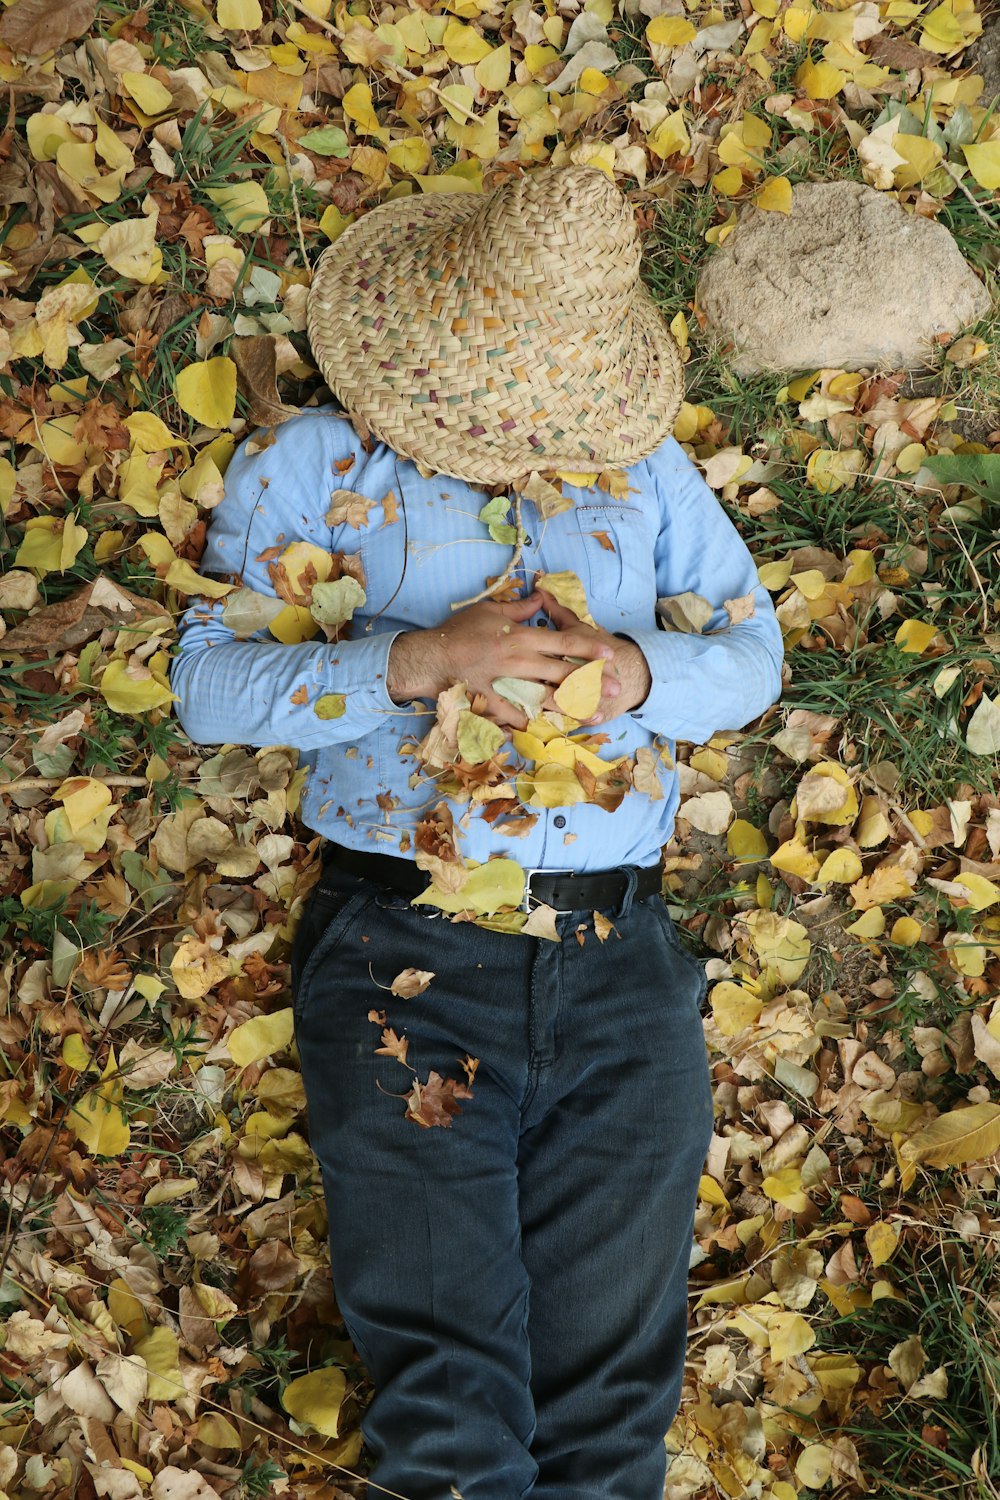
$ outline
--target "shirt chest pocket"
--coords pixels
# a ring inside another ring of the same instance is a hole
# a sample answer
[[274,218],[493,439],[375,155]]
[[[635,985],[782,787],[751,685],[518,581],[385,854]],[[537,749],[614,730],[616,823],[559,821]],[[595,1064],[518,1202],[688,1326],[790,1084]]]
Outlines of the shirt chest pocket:
[[570,518],[573,523],[573,552],[580,562],[575,567],[589,599],[619,606],[623,613],[630,614],[654,604],[656,595],[654,543],[641,514],[620,504],[577,504]]

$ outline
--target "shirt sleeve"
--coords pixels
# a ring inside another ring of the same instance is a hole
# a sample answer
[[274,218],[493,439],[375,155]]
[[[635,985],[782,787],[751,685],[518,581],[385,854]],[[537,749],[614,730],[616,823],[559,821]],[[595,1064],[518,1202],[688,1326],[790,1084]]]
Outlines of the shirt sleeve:
[[[739,729],[763,713],[781,695],[782,634],[769,593],[760,583],[753,557],[711,489],[674,439],[668,439],[647,463],[660,508],[660,527],[655,550],[658,598],[689,592],[700,594],[713,605],[713,613],[701,634],[655,629],[626,632],[645,654],[652,678],[651,692],[631,716],[652,732],[701,744],[719,730]],[[733,625],[723,602],[753,595],[753,615]]]
[[[170,685],[178,700],[174,706],[180,724],[192,742],[206,744],[284,745],[305,750],[364,736],[399,709],[386,692],[388,652],[399,631],[387,631],[331,644],[324,638],[289,645],[271,638],[266,626],[241,639],[221,619],[226,600],[197,597],[178,622],[179,650],[170,667]],[[278,428],[272,446],[252,455],[241,445],[226,471],[224,497],[211,515],[200,571],[228,579],[237,574],[248,588],[277,598],[262,552],[306,540],[331,551],[351,551],[352,528],[325,524],[323,499],[340,485],[350,486],[350,474],[337,479],[333,465],[358,450],[351,424],[332,413],[307,410]]]

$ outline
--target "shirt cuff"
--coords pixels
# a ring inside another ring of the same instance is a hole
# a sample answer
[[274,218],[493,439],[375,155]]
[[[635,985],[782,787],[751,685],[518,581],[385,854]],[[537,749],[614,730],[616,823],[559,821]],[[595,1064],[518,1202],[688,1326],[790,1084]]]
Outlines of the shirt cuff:
[[338,643],[330,647],[328,663],[329,692],[345,695],[347,711],[357,730],[373,729],[383,721],[386,715],[398,713],[401,706],[393,701],[388,693],[387,683],[389,654],[393,643],[405,631],[395,630]]

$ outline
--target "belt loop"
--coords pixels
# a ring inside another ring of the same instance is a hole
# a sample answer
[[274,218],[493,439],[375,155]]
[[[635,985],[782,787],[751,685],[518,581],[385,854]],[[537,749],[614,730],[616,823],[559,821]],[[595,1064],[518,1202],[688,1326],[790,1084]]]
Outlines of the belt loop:
[[622,899],[620,908],[615,914],[615,920],[623,919],[628,916],[631,910],[638,883],[638,873],[634,866],[626,866],[627,882],[626,889]]

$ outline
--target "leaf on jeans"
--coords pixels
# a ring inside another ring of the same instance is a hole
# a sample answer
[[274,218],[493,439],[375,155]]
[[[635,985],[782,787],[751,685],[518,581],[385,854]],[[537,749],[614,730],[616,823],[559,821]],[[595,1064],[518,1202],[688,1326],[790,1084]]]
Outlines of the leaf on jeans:
[[599,940],[603,944],[607,939],[611,932],[615,932],[616,936],[620,939],[621,935],[610,920],[600,912],[595,910],[593,915],[595,932]]
[[405,1066],[409,1066],[406,1061],[409,1042],[408,1038],[400,1038],[392,1027],[387,1027],[382,1030],[381,1037],[382,1045],[374,1049],[375,1055],[388,1056],[393,1058]]
[[560,937],[555,925],[556,913],[555,909],[542,901],[534,906],[520,930],[522,934],[555,941],[560,941]]
[[473,1091],[468,1086],[450,1078],[444,1078],[432,1069],[425,1084],[416,1079],[407,1097],[407,1118],[424,1128],[439,1126],[450,1129],[454,1115],[461,1112],[460,1100],[473,1098]]
[[433,971],[425,971],[409,967],[401,971],[392,982],[390,987],[391,993],[402,998],[412,998],[424,992],[428,987],[430,982],[435,976]]
[[468,910],[481,915],[492,915],[502,906],[518,907],[523,894],[525,877],[523,869],[511,859],[492,859],[472,869],[465,880],[460,891],[454,894],[441,889],[435,883],[410,901],[412,905],[430,904],[452,914]]

